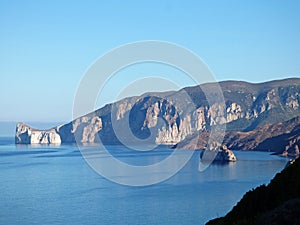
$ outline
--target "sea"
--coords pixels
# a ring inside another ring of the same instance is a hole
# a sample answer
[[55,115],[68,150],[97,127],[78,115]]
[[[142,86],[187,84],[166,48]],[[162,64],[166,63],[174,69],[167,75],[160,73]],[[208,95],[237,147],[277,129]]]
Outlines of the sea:
[[[199,171],[199,157],[200,151],[195,151],[182,169],[177,172],[171,177],[159,183],[145,186],[131,186],[118,184],[104,177],[88,165],[77,145],[61,145],[57,146],[43,145],[14,145],[14,138],[8,137],[0,137],[0,225],[110,225],[114,224],[127,225],[163,225],[168,224],[177,225],[204,224],[211,219],[226,215],[245,193],[262,184],[268,184],[275,174],[284,168],[288,159],[273,155],[269,152],[233,151],[238,160],[232,163],[222,164],[210,164],[204,171]],[[150,162],[164,160],[173,150],[163,145],[149,151],[140,151],[129,149],[123,146],[108,146],[107,148],[113,157],[134,165],[146,165]],[[96,151],[99,146],[87,146],[86,150]],[[147,174],[147,177],[155,176],[161,171],[153,171],[153,174]],[[190,153],[182,150],[182,155]],[[121,176],[127,175],[121,172]]]

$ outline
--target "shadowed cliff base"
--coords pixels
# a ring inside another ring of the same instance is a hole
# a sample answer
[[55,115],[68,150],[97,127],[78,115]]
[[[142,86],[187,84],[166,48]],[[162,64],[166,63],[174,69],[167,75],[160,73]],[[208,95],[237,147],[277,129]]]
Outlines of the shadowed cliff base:
[[[223,142],[229,149],[237,150],[254,151],[265,151],[274,152],[281,155],[295,157],[299,156],[300,136],[300,116],[299,116],[287,121],[281,122],[274,124],[268,124],[255,129],[251,131],[244,132],[240,131],[232,131],[226,132]],[[175,148],[184,149],[204,149],[207,143],[210,133],[211,132],[201,132],[201,133],[193,135],[187,138],[183,141],[177,144]]]

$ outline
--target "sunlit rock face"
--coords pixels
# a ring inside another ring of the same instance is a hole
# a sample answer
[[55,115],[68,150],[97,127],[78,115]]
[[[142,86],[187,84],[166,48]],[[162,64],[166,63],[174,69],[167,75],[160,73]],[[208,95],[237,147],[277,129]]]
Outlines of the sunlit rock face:
[[61,143],[61,139],[59,134],[58,134],[56,129],[44,130],[37,130],[23,123],[18,123],[16,128],[16,132],[15,141],[18,144],[59,144]]
[[233,152],[234,151],[229,150],[226,145],[222,145],[219,143],[214,142],[206,146],[205,151],[207,152],[202,151],[200,155],[200,158],[205,161],[206,160],[214,162],[235,162],[237,159]]
[[[16,143],[73,143],[77,142],[84,143],[92,143],[100,141],[105,144],[122,144],[122,140],[135,142],[135,138],[157,144],[176,144],[197,133],[206,132],[219,125],[226,125],[227,131],[250,131],[264,125],[285,121],[300,115],[300,79],[288,79],[257,84],[237,81],[227,81],[219,83],[224,96],[224,102],[215,96],[215,84],[207,84],[164,93],[148,93],[138,97],[127,98],[105,106],[91,113],[78,118],[69,123],[44,131],[36,130],[21,123],[17,125],[16,138]],[[203,87],[210,93],[203,93]],[[210,102],[205,98],[210,95]]]

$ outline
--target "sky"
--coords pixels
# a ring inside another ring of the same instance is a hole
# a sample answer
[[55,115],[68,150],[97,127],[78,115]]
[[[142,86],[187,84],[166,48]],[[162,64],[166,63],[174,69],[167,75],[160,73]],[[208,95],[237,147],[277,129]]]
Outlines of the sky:
[[[0,5],[0,100],[1,104],[0,121],[26,121],[45,122],[68,121],[72,120],[72,111],[74,96],[82,77],[95,60],[112,49],[127,43],[146,40],[159,40],[174,43],[190,50],[196,54],[206,63],[213,73],[217,81],[228,80],[242,80],[252,82],[258,82],[289,77],[300,77],[300,1],[261,1],[255,0],[249,1],[139,1],[14,1],[1,0]],[[152,67],[147,64],[134,69],[128,70],[127,74],[141,72],[140,76],[155,75],[160,72],[166,74],[166,79],[172,80],[176,71],[170,69]],[[98,106],[112,101],[119,90],[126,88],[126,82],[128,78],[125,73],[116,80],[111,86],[112,96],[108,94],[99,101]],[[175,80],[178,87],[190,86],[190,80]]]

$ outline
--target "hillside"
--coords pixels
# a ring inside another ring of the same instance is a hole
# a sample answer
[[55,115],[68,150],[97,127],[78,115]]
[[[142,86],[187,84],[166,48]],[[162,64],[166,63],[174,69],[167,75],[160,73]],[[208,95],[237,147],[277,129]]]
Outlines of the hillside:
[[282,225],[286,224],[291,225],[300,225],[300,180],[298,179],[300,172],[300,159],[297,159],[294,163],[275,176],[267,186],[265,185],[260,186],[246,193],[233,209],[224,217],[209,221],[206,225],[278,225]]
[[[251,131],[234,131],[226,132],[223,143],[230,149],[239,150],[264,151],[270,151],[275,152],[279,154],[288,155],[292,156],[299,155],[300,137],[300,115],[287,121],[281,122],[274,124],[267,124],[263,126],[258,127]],[[176,148],[183,149],[203,149],[207,143],[210,132],[202,132],[187,138],[183,141],[178,144]]]
[[[148,93],[138,97],[127,98],[105,106],[87,115],[80,117],[69,123],[44,131],[38,131],[22,123],[17,124],[16,143],[52,143],[52,141],[63,143],[75,143],[75,136],[78,141],[84,143],[92,143],[101,141],[105,144],[119,144],[125,141],[134,142],[145,141],[158,144],[175,144],[193,135],[209,131],[217,125],[226,125],[227,131],[250,131],[267,124],[273,124],[285,121],[300,115],[300,78],[294,78],[255,84],[239,81],[225,81],[219,83],[224,95],[224,103],[216,93],[216,83],[210,83],[197,86],[184,88],[178,91],[161,93]],[[208,104],[207,96],[210,96],[210,104]]]

